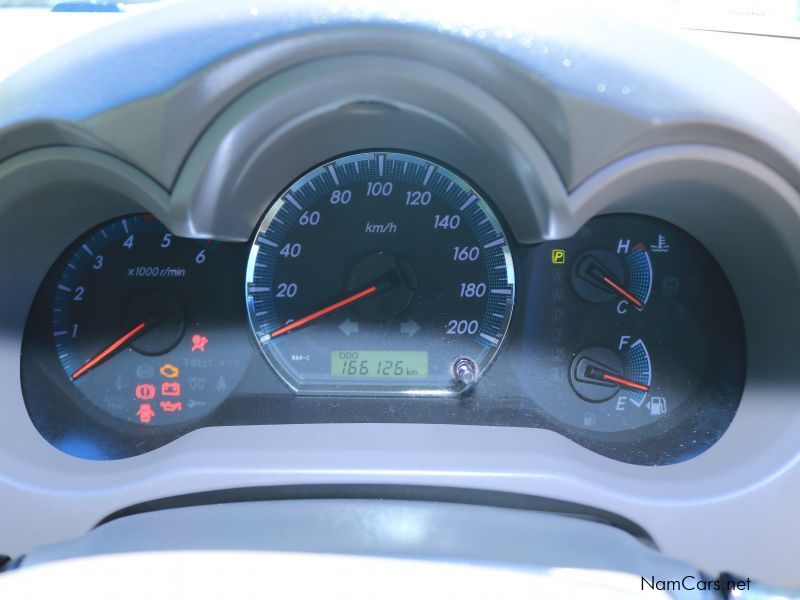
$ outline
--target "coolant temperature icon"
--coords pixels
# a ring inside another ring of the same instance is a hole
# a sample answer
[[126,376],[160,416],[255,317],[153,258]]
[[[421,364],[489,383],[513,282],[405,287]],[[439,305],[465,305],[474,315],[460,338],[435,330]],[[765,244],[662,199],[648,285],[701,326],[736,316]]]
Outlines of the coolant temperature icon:
[[657,244],[650,245],[650,251],[658,253],[667,253],[670,249],[670,245],[666,243],[666,236],[662,234],[659,234]]

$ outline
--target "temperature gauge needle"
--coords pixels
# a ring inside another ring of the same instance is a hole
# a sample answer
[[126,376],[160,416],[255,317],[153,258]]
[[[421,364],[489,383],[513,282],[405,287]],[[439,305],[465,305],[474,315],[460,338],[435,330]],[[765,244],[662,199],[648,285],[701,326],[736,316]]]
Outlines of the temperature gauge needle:
[[644,391],[649,391],[649,387],[645,385],[635,382],[613,375],[607,373],[603,373],[602,379],[608,381],[633,389]]
[[636,298],[629,292],[605,275],[602,280],[602,281],[622,296],[634,304],[637,308],[641,308],[644,304]]
[[365,289],[339,301],[305,316],[271,332],[269,335],[270,340],[311,322],[323,316],[372,294],[379,289],[375,284]]
[[72,374],[73,381],[78,379],[81,376],[114,354],[121,349],[143,331],[146,326],[146,322],[141,322],[114,342],[108,346],[89,360]]

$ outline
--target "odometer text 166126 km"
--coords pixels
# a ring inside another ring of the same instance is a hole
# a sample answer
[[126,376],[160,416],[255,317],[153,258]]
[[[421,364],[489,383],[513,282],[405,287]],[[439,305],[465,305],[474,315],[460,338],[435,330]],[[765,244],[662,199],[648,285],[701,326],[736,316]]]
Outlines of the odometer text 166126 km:
[[297,180],[272,203],[254,238],[247,267],[246,297],[252,329],[267,361],[293,390],[299,393],[377,394],[455,394],[476,383],[492,362],[506,334],[514,303],[515,279],[509,243],[497,217],[481,194],[461,177],[437,162],[414,155],[381,151],[352,154],[318,166]]

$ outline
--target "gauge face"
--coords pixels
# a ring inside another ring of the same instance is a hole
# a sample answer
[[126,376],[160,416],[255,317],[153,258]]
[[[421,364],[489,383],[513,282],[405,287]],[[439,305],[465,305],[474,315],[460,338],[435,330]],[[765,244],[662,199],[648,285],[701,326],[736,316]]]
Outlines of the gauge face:
[[150,215],[136,215],[106,223],[74,244],[58,264],[47,285],[52,285],[52,340],[67,378],[93,405],[113,417],[145,426],[170,425],[205,415],[221,403],[241,377],[247,362],[246,346],[232,339],[228,330],[211,317],[218,313],[237,309],[212,290],[221,283],[208,276],[217,260],[231,259],[216,243],[176,238]]
[[708,411],[707,424],[726,420],[713,412],[724,412],[741,397],[745,363],[744,336],[738,307],[732,290],[719,266],[702,246],[683,231],[660,220],[632,215],[612,215],[594,218],[572,239],[544,244],[535,250],[529,294],[531,305],[526,323],[526,349],[520,374],[537,384],[536,403],[557,421],[585,431],[623,432],[651,425],[658,430],[681,423],[701,406]]
[[317,167],[295,182],[274,202],[257,230],[247,266],[246,299],[254,335],[268,362],[293,390],[302,393],[392,393],[419,394],[456,393],[476,382],[491,363],[506,334],[514,302],[514,273],[508,241],[498,220],[480,193],[446,167],[421,157],[390,152],[371,152],[349,155]]

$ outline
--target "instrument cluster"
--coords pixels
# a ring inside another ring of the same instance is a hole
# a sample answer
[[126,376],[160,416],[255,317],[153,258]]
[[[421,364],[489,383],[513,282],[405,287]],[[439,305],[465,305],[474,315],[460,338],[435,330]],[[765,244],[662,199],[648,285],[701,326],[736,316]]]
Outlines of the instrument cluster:
[[610,214],[593,217],[572,238],[531,244],[518,243],[495,204],[467,176],[430,157],[386,149],[338,156],[301,175],[263,208],[266,213],[247,244],[177,237],[150,214],[125,215],[92,228],[68,247],[46,275],[29,314],[22,349],[22,382],[27,409],[37,429],[50,443],[68,454],[101,461],[148,452],[200,427],[286,423],[369,422],[442,423],[544,428],[559,432],[591,450],[620,461],[646,465],[670,464],[694,457],[719,440],[739,407],[745,376],[745,338],[738,304],[722,268],[699,242],[672,224],[644,215]]

